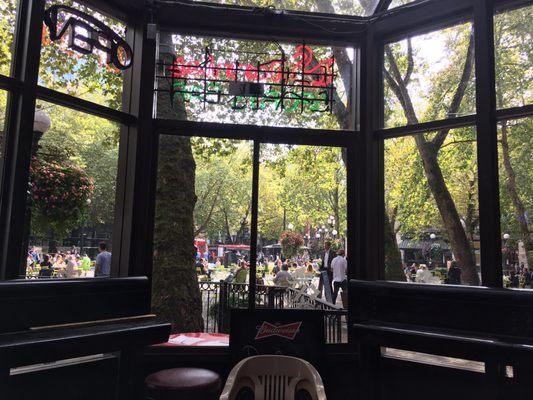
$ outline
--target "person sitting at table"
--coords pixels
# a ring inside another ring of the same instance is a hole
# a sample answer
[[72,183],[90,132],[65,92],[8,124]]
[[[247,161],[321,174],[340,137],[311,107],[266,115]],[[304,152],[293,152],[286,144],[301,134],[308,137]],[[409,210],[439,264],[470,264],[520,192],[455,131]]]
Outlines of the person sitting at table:
[[307,261],[305,267],[305,276],[308,277],[314,277],[315,273],[315,271],[311,262]]
[[58,253],[56,256],[53,266],[53,268],[59,271],[60,272],[66,268],[66,263],[65,265],[64,259],[62,254]]
[[201,259],[202,269],[203,272],[209,279],[211,275],[211,270],[209,267],[209,263],[206,257]]
[[50,261],[50,257],[47,253],[43,256],[43,260],[41,264],[40,263],[41,268],[39,272],[39,277],[46,278],[47,278],[51,277],[52,273],[52,264]]
[[281,260],[282,259],[277,259],[275,265],[272,270],[272,274],[275,276],[277,273],[281,271],[283,263]]
[[288,264],[283,264],[280,271],[277,273],[273,280],[274,284],[281,286],[290,286],[294,280],[293,276],[290,274]]
[[66,269],[65,273],[67,278],[74,278],[78,276],[78,270],[77,265],[75,261],[75,256],[73,255],[68,255],[67,258]]
[[246,283],[246,282],[248,275],[248,270],[246,261],[242,260],[239,264],[240,265],[236,272],[235,273],[235,277],[233,283],[238,283],[242,284]]

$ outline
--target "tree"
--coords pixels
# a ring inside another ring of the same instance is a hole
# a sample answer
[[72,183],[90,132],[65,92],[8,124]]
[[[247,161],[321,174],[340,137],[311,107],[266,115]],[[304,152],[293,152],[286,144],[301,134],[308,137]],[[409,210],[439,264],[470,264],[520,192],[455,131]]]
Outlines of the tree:
[[[414,138],[418,152],[422,160],[425,175],[430,189],[438,208],[455,256],[463,270],[462,280],[471,285],[479,285],[479,279],[471,246],[458,213],[457,208],[448,188],[438,159],[439,153],[449,134],[451,129],[442,129],[430,138],[425,134],[416,134]],[[442,78],[435,83],[433,87],[437,92],[431,91],[432,95],[439,93],[447,86],[445,93],[454,93],[450,96],[446,96],[437,104],[431,104],[427,111],[431,116],[435,116],[442,112],[442,104],[446,104],[445,99],[449,98],[449,102],[445,109],[447,116],[455,116],[460,112],[464,97],[468,90],[474,63],[474,42],[469,27],[461,33],[457,34],[452,42],[457,49],[462,49],[466,44],[466,52],[458,51],[450,53],[450,57],[457,59],[450,66]],[[410,83],[415,69],[411,40],[407,40],[407,53],[404,57],[397,45],[385,45],[385,53],[386,63],[384,71],[384,78],[389,88],[400,104],[408,124],[417,124],[419,120],[408,87]],[[404,59],[406,64],[403,75],[399,67]],[[457,70],[456,65],[462,65],[462,69]]]
[[[511,121],[503,121],[500,126],[499,133],[499,147],[501,164],[500,168],[501,198],[502,229],[508,233],[513,232],[515,237],[522,241],[527,252],[533,251],[533,243],[530,236],[527,208],[531,203],[533,192],[529,184],[531,177],[529,170],[523,171],[521,166],[530,162],[528,155],[533,147],[531,140],[531,118],[519,122]],[[531,103],[531,72],[533,48],[531,34],[531,20],[533,16],[533,7],[529,6],[499,14],[495,18],[496,79],[497,107],[502,108],[516,106],[521,106]],[[511,203],[514,213],[507,212],[506,204]],[[510,223],[509,214],[514,214],[516,223]],[[509,138],[511,131],[515,138]],[[517,167],[522,174],[517,174]],[[512,225],[518,225],[518,230]]]
[[[160,135],[159,157],[157,171],[156,205],[154,239],[152,309],[163,319],[172,323],[172,332],[203,332],[202,306],[194,262],[196,251],[194,245],[194,210],[197,197],[195,193],[195,163],[189,138],[172,135]],[[158,92],[158,117],[177,118],[187,119],[187,114],[183,103],[177,97],[172,103],[167,93]],[[168,49],[172,49],[172,35],[162,34],[160,39],[161,47],[160,57],[167,62],[172,60],[172,53],[168,53]]]

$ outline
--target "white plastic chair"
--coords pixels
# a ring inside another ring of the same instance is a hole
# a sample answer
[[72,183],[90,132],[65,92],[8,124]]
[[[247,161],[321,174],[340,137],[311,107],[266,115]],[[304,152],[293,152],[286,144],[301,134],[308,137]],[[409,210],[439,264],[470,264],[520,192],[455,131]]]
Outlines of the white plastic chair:
[[246,358],[239,362],[232,370],[227,380],[223,391],[220,400],[235,400],[237,395],[242,388],[248,387],[255,393],[255,400],[294,400],[296,393],[303,388],[310,394],[313,400],[326,400],[325,390],[320,375],[312,365],[306,361],[295,357],[276,355],[261,355]]

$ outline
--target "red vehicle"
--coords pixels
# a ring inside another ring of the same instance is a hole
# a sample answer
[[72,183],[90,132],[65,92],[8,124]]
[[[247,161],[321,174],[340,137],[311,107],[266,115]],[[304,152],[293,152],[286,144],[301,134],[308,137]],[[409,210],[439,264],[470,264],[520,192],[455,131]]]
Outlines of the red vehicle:
[[197,251],[196,257],[197,259],[201,258],[205,258],[208,257],[208,250],[207,243],[206,239],[202,238],[195,238],[194,241],[194,246],[196,247]]
[[249,260],[250,250],[250,246],[243,244],[217,244],[219,245],[209,246],[209,253],[210,257],[214,260],[218,257],[225,266],[228,266],[233,263],[236,263],[238,259],[243,257]]

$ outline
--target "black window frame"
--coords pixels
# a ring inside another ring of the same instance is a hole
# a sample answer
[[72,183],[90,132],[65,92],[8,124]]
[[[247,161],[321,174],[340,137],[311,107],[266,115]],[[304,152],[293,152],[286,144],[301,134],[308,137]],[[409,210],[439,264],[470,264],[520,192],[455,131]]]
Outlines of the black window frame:
[[[252,140],[254,144],[253,180],[252,193],[255,200],[252,229],[257,234],[257,208],[259,147],[260,143],[277,143],[341,147],[347,148],[347,196],[348,252],[355,256],[350,259],[349,279],[384,279],[383,225],[384,219],[384,139],[449,127],[476,126],[478,165],[482,279],[485,286],[502,288],[497,137],[498,121],[533,116],[533,105],[496,110],[495,94],[494,17],[496,12],[530,5],[530,0],[440,0],[414,3],[387,11],[391,0],[380,0],[374,15],[370,17],[331,16],[302,12],[287,12],[288,17],[278,17],[263,13],[251,13],[252,8],[241,7],[184,5],[164,6],[143,12],[141,3],[130,10],[103,0],[77,0],[126,23],[127,39],[134,51],[134,63],[125,75],[122,112],[42,87],[37,84],[39,68],[44,0],[20,0],[11,77],[0,76],[0,87],[9,93],[0,203],[0,279],[19,278],[23,227],[18,221],[24,220],[33,118],[36,100],[42,100],[122,123],[113,236],[114,250],[112,276],[151,275],[158,142],[159,134],[215,137]],[[153,94],[157,47],[146,26],[153,20],[160,28],[183,34],[217,36],[257,40],[302,41],[333,46],[344,45],[356,48],[356,62],[355,125],[352,131],[332,131],[311,129],[266,127],[157,119],[153,117]],[[440,29],[467,20],[473,21],[476,50],[476,114],[403,127],[383,129],[383,85],[382,81],[383,46],[394,39]],[[250,286],[254,291],[256,236],[252,236],[252,268]],[[255,304],[252,291],[250,306]]]

